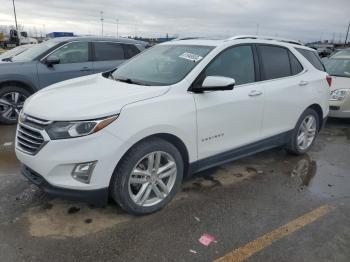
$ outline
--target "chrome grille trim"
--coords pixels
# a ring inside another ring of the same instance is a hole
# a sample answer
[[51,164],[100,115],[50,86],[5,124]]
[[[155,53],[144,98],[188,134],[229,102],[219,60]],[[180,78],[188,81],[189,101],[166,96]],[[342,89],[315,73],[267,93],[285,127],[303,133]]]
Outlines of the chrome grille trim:
[[23,134],[32,138],[39,140],[44,140],[40,137],[34,136],[34,135],[27,132],[24,132],[23,129],[19,129],[18,131],[22,134]]
[[50,124],[51,122],[52,124],[52,121],[42,120],[43,119],[34,118],[30,116],[27,115],[26,117],[26,121],[32,122],[36,123],[40,125],[44,125],[46,126]]
[[37,145],[41,145],[43,143],[41,142],[37,142],[33,140],[27,138],[22,135],[18,134],[18,136],[17,137],[21,139],[19,140],[24,140],[30,143],[37,144]]
[[43,137],[46,137],[42,134],[46,131],[43,130],[53,121],[48,121],[36,118],[26,115],[21,120],[23,120],[18,122],[16,142],[16,148],[21,151],[27,154],[32,155],[37,154],[48,141]]

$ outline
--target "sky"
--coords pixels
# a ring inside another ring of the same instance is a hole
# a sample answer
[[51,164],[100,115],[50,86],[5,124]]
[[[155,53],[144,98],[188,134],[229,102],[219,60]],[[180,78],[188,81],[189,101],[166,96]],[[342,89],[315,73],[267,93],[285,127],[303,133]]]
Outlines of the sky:
[[[227,37],[239,34],[254,34],[284,37],[307,42],[318,40],[327,40],[344,41],[348,23],[350,22],[350,0],[335,0],[331,1],[317,0],[186,0],[154,0],[150,1],[144,0],[57,0],[15,0],[18,23],[24,27],[24,31],[38,35],[55,31],[72,32],[82,35],[101,35],[101,12],[103,12],[104,35],[117,36],[117,23],[119,36],[163,37],[167,34],[183,37],[192,36]],[[12,0],[1,0],[0,9],[0,25],[14,25],[14,18]]]

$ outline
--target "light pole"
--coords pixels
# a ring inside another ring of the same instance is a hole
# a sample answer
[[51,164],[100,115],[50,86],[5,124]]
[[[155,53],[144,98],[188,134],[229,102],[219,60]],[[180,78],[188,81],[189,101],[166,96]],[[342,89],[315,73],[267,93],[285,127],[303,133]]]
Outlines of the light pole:
[[101,25],[101,34],[103,37],[103,24],[104,20],[103,15],[103,11],[100,12],[101,18],[100,17]]
[[14,0],[12,0],[13,4],[14,13],[15,19],[16,30],[18,34],[18,27],[16,14],[16,10]]
[[116,19],[116,30],[117,38],[119,38],[119,27],[118,29],[119,25],[119,19]]
[[346,35],[345,39],[344,46],[346,46],[349,33],[350,27],[350,21],[349,23]]

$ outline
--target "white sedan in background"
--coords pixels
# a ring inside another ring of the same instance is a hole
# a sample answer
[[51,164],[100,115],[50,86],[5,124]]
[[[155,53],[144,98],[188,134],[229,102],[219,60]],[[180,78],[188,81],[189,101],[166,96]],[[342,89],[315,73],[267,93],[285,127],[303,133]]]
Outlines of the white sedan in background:
[[330,112],[329,117],[350,118],[350,54],[348,55],[337,55],[331,58],[326,60],[324,64],[328,73],[332,76],[331,94],[330,103]]

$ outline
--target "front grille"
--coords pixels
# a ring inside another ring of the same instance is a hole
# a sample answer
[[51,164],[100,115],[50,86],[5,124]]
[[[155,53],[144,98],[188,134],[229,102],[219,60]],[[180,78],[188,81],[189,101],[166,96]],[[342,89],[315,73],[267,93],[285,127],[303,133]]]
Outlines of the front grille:
[[330,110],[334,110],[335,111],[340,110],[340,107],[338,106],[330,106],[329,108]]
[[20,118],[17,131],[17,147],[22,151],[28,154],[33,155],[37,154],[40,150],[47,142],[43,137],[42,132],[46,126],[50,124],[51,122],[25,115]]

